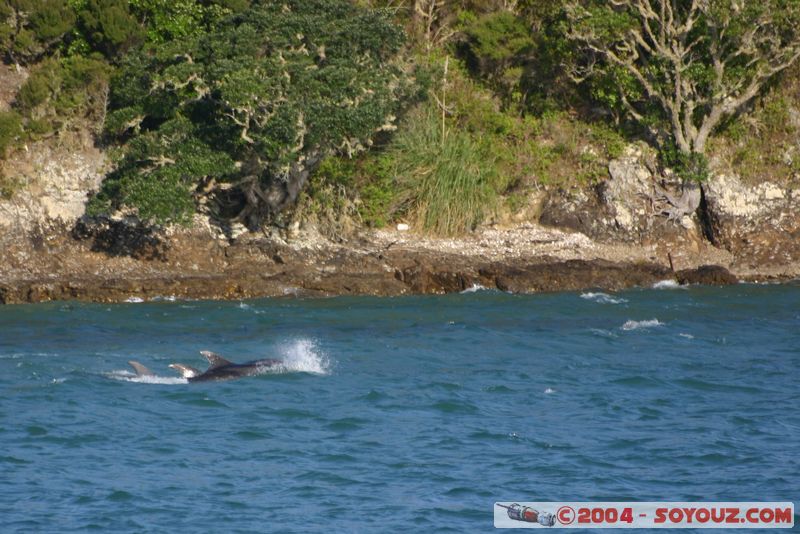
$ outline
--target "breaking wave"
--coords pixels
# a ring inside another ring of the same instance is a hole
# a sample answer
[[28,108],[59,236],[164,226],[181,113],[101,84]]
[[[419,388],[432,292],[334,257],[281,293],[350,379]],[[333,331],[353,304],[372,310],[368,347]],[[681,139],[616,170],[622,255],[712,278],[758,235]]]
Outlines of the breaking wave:
[[592,292],[580,294],[580,297],[586,300],[590,300],[595,302],[607,304],[617,304],[629,302],[625,299],[620,297],[613,297],[608,294],[600,292],[596,293]]
[[655,319],[650,320],[636,321],[632,320],[628,320],[622,325],[621,329],[627,331],[663,326],[665,324]]
[[492,288],[488,288],[480,284],[473,284],[472,286],[465,289],[460,292],[462,294],[468,294],[477,292],[482,291],[493,291],[493,289]]

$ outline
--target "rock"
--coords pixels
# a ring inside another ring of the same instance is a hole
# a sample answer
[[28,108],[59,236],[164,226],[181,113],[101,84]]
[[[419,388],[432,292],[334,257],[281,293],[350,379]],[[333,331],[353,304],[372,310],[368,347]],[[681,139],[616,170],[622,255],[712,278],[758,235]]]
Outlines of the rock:
[[569,290],[578,290],[592,288],[615,290],[635,286],[649,286],[669,276],[669,270],[663,266],[647,263],[623,264],[599,260],[571,260],[563,262],[512,266],[495,263],[480,270],[482,286],[494,285],[500,290],[515,293],[532,293],[544,291]]
[[97,190],[104,176],[107,163],[104,152],[90,145],[78,148],[55,148],[45,140],[32,145],[29,150],[18,150],[3,166],[4,175],[25,186],[10,199],[0,201],[0,232],[11,227],[17,231],[27,232],[39,225],[57,221],[71,225],[84,214],[89,191]]
[[161,228],[145,224],[136,217],[125,217],[118,219],[106,217],[83,217],[75,223],[72,232],[74,238],[80,240],[92,240],[91,251],[102,252],[110,256],[127,256],[137,259],[152,260],[156,259],[165,260],[167,245],[161,234]]
[[540,220],[542,224],[581,232],[593,239],[605,243],[645,244],[655,242],[663,244],[698,246],[697,217],[695,213],[702,197],[698,187],[686,186],[675,178],[662,178],[657,182],[642,153],[632,145],[622,157],[608,163],[609,179],[583,187],[551,190],[543,206]]
[[734,255],[737,263],[747,265],[786,265],[800,260],[800,198],[790,190],[774,183],[764,182],[754,185],[743,184],[736,176],[716,175],[703,186],[708,215],[708,224],[716,242]]
[[472,277],[465,273],[454,269],[455,265],[444,266],[430,264],[424,260],[416,261],[415,265],[395,271],[395,278],[407,286],[410,292],[424,294],[442,294],[462,291],[473,285]]
[[554,189],[549,191],[543,203],[539,222],[544,225],[582,233],[594,239],[603,240],[611,240],[616,232],[612,222],[615,215],[603,200],[603,183],[597,186],[589,188]]
[[633,231],[642,224],[641,218],[647,216],[647,207],[643,200],[652,195],[652,176],[647,167],[635,158],[625,157],[610,162],[608,168],[611,179],[607,182],[604,191],[604,200],[613,210],[615,224],[627,233]]
[[731,273],[726,268],[716,265],[704,265],[697,268],[681,270],[676,272],[675,276],[679,284],[683,285],[692,284],[713,285],[717,286],[730,285],[738,283],[738,278]]

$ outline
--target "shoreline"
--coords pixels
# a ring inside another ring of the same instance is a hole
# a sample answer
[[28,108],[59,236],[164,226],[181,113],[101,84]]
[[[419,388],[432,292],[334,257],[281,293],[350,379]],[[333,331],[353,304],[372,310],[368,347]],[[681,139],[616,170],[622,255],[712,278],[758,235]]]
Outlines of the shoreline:
[[[4,247],[9,258],[0,274],[0,303],[13,304],[71,300],[89,302],[124,302],[136,299],[234,300],[276,297],[389,296],[457,293],[476,286],[519,294],[562,291],[597,290],[615,291],[635,287],[649,287],[668,279],[684,284],[726,285],[740,282],[789,282],[800,277],[799,265],[756,266],[739,264],[727,252],[708,245],[664,243],[645,245],[595,242],[584,235],[528,223],[503,228],[487,227],[459,239],[419,237],[413,233],[385,230],[359,232],[346,242],[334,242],[322,236],[312,226],[291,236],[246,234],[233,240],[220,239],[208,225],[196,225],[191,228],[165,231],[156,250],[144,251],[139,258],[97,250],[97,239],[77,239],[65,228],[51,232],[43,242],[18,238]],[[675,271],[670,269],[668,254],[674,261]]]

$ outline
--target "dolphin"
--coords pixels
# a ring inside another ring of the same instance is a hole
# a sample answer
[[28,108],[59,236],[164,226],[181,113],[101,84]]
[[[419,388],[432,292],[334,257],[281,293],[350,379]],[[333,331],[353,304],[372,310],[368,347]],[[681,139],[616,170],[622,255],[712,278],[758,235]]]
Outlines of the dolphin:
[[178,363],[174,363],[169,365],[169,367],[177,371],[181,374],[183,378],[193,378],[202,374],[202,372],[195,368],[184,364]]
[[200,351],[200,354],[204,356],[209,362],[209,366],[207,370],[201,373],[198,370],[184,364],[176,363],[168,365],[169,367],[180,372],[182,376],[190,382],[217,381],[226,380],[261,374],[265,370],[282,364],[282,360],[272,359],[266,359],[256,360],[240,364],[234,363],[213,352],[207,351]]
[[136,361],[129,361],[128,363],[135,371],[137,377],[152,377],[157,376],[153,372],[146,367],[140,363]]

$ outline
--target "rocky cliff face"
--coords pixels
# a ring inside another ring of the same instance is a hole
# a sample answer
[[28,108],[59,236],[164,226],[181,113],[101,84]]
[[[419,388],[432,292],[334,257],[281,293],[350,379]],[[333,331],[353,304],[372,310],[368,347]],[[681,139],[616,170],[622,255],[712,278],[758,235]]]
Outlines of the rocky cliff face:
[[702,186],[682,184],[676,177],[655,175],[654,166],[643,152],[631,147],[623,157],[609,164],[610,179],[595,185],[575,189],[550,191],[544,205],[540,223],[581,232],[602,243],[621,242],[655,247],[660,253],[688,249],[702,255],[729,255],[728,261],[732,267],[752,272],[788,268],[800,262],[800,189],[787,184],[764,182],[754,186],[746,185],[734,175],[716,174]]

